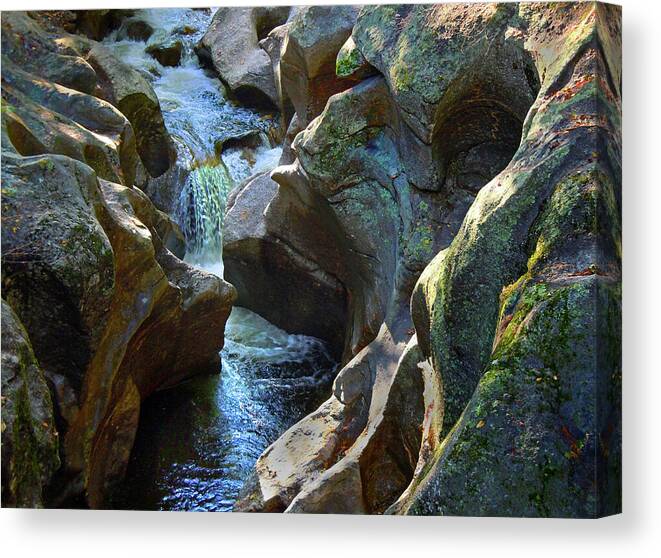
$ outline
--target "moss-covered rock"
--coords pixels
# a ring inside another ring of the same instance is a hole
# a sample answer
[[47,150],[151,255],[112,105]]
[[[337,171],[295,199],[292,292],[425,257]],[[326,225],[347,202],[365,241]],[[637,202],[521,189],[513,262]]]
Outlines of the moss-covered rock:
[[[109,489],[124,473],[135,435],[141,401],[156,389],[175,384],[194,374],[216,372],[220,370],[219,351],[222,347],[224,326],[236,294],[233,288],[218,277],[193,268],[173,255],[168,246],[181,253],[181,234],[166,215],[156,210],[144,193],[134,188],[99,180],[89,166],[59,154],[29,157],[3,153],[3,186],[2,277],[3,295],[17,313],[29,334],[35,353],[52,387],[63,445],[64,464],[52,492],[58,504],[79,485],[92,507],[104,506]],[[163,347],[163,338],[172,341]]]
[[45,503],[45,490],[54,472],[60,465],[58,450],[58,433],[56,429],[51,397],[42,372],[35,357],[27,333],[16,315],[7,303],[2,299],[2,505],[13,507],[43,507]]
[[[599,5],[483,4],[483,5],[366,6],[360,12],[349,43],[336,61],[341,74],[363,65],[358,53],[381,74],[329,98],[321,114],[299,132],[291,147],[295,162],[272,173],[280,187],[268,206],[273,208],[292,191],[305,206],[326,212],[313,226],[325,228],[343,250],[337,263],[321,258],[320,266],[332,267],[349,294],[348,357],[366,345],[367,371],[350,360],[336,381],[348,402],[334,394],[314,421],[339,434],[345,423],[329,419],[350,413],[353,400],[370,401],[356,416],[364,417],[364,430],[348,440],[350,447],[329,446],[333,459],[313,467],[286,456],[309,444],[305,437],[285,436],[271,448],[279,464],[257,470],[261,486],[287,486],[288,511],[383,511],[399,489],[403,494],[387,510],[392,513],[426,513],[591,516],[618,511],[619,461],[618,350],[600,351],[594,348],[618,337],[620,254],[620,106],[619,11]],[[378,354],[400,354],[376,332],[407,323],[408,311],[401,311],[412,292],[411,311],[421,352],[425,415],[412,420],[422,429],[416,466],[396,467],[410,483],[405,489],[382,471],[395,471],[388,443],[370,444],[381,432],[384,385],[393,386],[394,363],[372,366]],[[542,390],[549,369],[572,394],[571,404],[558,407],[554,389]],[[513,416],[524,423],[531,438],[527,454],[506,453],[522,443]],[[509,393],[537,368],[544,372],[518,400]],[[494,431],[480,413],[503,407]],[[504,347],[517,347],[520,360],[499,363]],[[288,484],[299,466],[310,474],[310,483]],[[559,473],[566,452],[581,453],[576,470],[572,461]],[[489,383],[503,365],[511,384]],[[290,245],[302,245],[291,229],[279,238]],[[312,259],[325,251],[308,243],[305,252]],[[330,431],[317,436],[327,451]],[[599,438],[608,451],[594,457]],[[289,432],[306,432],[306,419]],[[575,413],[599,405],[600,413]],[[588,487],[590,474],[600,479]],[[283,443],[289,453],[275,452]]]
[[[413,296],[413,315],[421,345],[442,379],[444,400],[442,443],[413,497],[404,497],[403,508],[412,513],[534,515],[595,517],[620,510],[619,477],[620,447],[619,399],[620,231],[620,130],[619,51],[600,37],[619,37],[619,10],[595,5],[534,8],[523,4],[518,15],[527,18],[528,46],[535,53],[542,82],[540,93],[526,122],[521,145],[510,166],[479,193],[454,241],[423,274]],[[548,21],[554,21],[553,33],[548,32]]]

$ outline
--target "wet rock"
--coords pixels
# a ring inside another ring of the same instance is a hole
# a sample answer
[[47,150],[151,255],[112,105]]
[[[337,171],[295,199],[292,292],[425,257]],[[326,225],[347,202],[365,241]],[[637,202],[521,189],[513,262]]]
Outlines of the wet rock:
[[16,315],[7,303],[2,299],[2,503],[3,507],[17,507],[32,508],[43,507],[45,490],[54,472],[60,465],[58,450],[58,434],[56,430],[51,397],[42,372],[34,355],[27,333]]
[[189,25],[183,25],[183,26],[176,28],[173,32],[174,34],[179,35],[184,35],[184,36],[197,34],[199,30]]
[[280,112],[281,128],[286,129],[295,114],[294,108],[287,93],[282,87],[280,66],[280,61],[282,52],[282,48],[286,39],[291,21],[298,8],[294,7],[289,14],[289,18],[287,22],[272,29],[267,36],[259,41],[259,45],[270,57],[273,70],[275,90],[278,96],[278,107]]
[[182,41],[176,40],[166,43],[150,44],[145,50],[148,54],[158,61],[163,66],[177,66],[180,64],[183,48]]
[[272,64],[268,54],[259,45],[259,41],[267,35],[270,30],[286,21],[289,13],[289,7],[272,7],[270,8],[220,8],[216,13],[206,33],[196,48],[198,55],[215,69],[220,78],[240,101],[247,105],[270,108],[279,106],[279,98],[275,87]]
[[[278,186],[266,173],[253,179],[230,198],[224,226],[223,253],[226,277],[236,287],[239,294],[239,304],[259,313],[273,323],[291,332],[303,333],[327,340],[338,357],[343,352],[346,311],[346,292],[335,276],[317,262],[321,259],[318,251],[311,260],[303,244],[290,244],[283,242],[281,238],[301,238],[303,242],[315,247],[326,246],[326,253],[335,260],[332,239],[308,233],[307,224],[323,218],[322,213],[308,207],[297,199],[294,193],[286,200],[280,198],[272,204]],[[319,321],[320,312],[325,318]]]
[[167,171],[173,163],[176,156],[173,145],[164,123],[159,102],[151,86],[139,72],[115,58],[111,52],[101,45],[96,45],[87,53],[87,59],[96,71],[99,79],[98,96],[111,103],[130,121],[135,133],[136,148],[145,167],[152,177],[158,177]]
[[132,20],[127,20],[118,33],[118,39],[127,38],[134,41],[146,42],[151,37],[154,32],[153,28],[147,22],[137,19],[130,19]]
[[129,17],[133,14],[133,10],[105,9],[97,10],[81,10],[76,12],[77,16],[76,26],[78,31],[84,34],[91,39],[99,41],[105,37],[112,31],[118,28],[121,24],[123,19]]

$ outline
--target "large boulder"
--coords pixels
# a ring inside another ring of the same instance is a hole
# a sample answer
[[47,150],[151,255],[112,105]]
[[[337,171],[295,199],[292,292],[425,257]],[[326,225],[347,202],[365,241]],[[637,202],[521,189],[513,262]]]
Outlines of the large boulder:
[[151,86],[138,71],[122,63],[105,47],[78,35],[72,35],[51,26],[48,30],[43,27],[44,18],[36,19],[23,12],[12,12],[2,18],[3,81],[2,94],[6,108],[3,112],[3,136],[7,147],[27,156],[45,153],[59,153],[89,164],[103,178],[129,185],[144,185],[150,177],[160,177],[173,166],[175,152],[163,120],[158,100]]
[[2,54],[17,65],[27,72],[35,74],[60,85],[86,93],[92,93],[97,80],[95,71],[79,52],[59,39],[61,35],[49,32],[42,28],[34,19],[24,12],[8,12],[3,15],[2,22]]
[[163,119],[159,101],[150,85],[139,71],[118,60],[109,49],[101,45],[96,45],[88,51],[86,59],[96,71],[98,79],[96,95],[112,104],[130,121],[135,133],[136,148],[145,167],[152,177],[158,177],[170,169],[176,158],[176,153]]
[[329,97],[351,86],[357,81],[351,77],[337,76],[336,71],[336,58],[340,49],[351,34],[358,12],[358,6],[308,6],[299,8],[289,24],[280,59],[280,79],[282,88],[290,99],[301,122],[306,125],[321,112]]
[[[328,264],[340,261],[333,237],[322,227],[313,228],[309,224],[324,219],[323,211],[300,202],[293,191],[285,201],[281,196],[273,200],[279,186],[266,173],[250,181],[230,198],[224,223],[223,256],[226,277],[237,289],[239,295],[238,304],[251,309],[287,331],[312,335],[327,341],[338,358],[342,355],[344,344],[347,300],[344,287]],[[289,238],[301,240],[296,244],[288,243]],[[324,247],[324,253],[319,253],[319,247]]]
[[274,28],[284,23],[289,15],[290,7],[268,7],[266,8],[221,8],[217,10],[207,31],[196,48],[199,57],[215,69],[220,78],[243,104],[260,107],[280,107],[280,100],[275,85],[271,57],[259,46],[259,42]]
[[89,165],[103,178],[127,184],[133,184],[145,174],[137,152],[133,129],[126,117],[109,103],[92,96],[47,81],[25,72],[8,59],[3,59],[3,79],[2,96],[4,108],[2,120],[3,148],[28,156],[46,153],[55,153],[71,157]]
[[2,300],[2,469],[2,506],[35,508],[44,506],[44,492],[54,472],[60,465],[58,450],[58,433],[55,426],[51,397],[42,372],[35,357],[27,334],[15,313],[6,302]]
[[[620,411],[620,209],[621,189],[619,9],[605,6],[565,6],[558,8],[528,6],[519,13],[529,22],[527,43],[535,54],[543,84],[525,126],[521,145],[508,169],[482,189],[451,246],[440,254],[421,278],[411,304],[420,343],[443,384],[444,413],[440,434],[443,444],[427,461],[426,472],[413,483],[417,486],[398,503],[397,510],[413,513],[532,516],[593,517],[617,512],[621,504],[620,479],[621,440]],[[553,33],[549,33],[544,20],[553,20]]]

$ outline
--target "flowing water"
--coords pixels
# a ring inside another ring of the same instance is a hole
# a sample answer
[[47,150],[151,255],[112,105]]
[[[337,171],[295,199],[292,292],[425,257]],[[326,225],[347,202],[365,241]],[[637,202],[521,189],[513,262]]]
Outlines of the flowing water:
[[[336,367],[323,342],[312,337],[289,334],[244,308],[234,308],[226,326],[221,374],[195,378],[175,388],[155,394],[143,403],[140,423],[125,482],[116,495],[114,507],[129,509],[197,510],[230,511],[258,456],[287,428],[314,409],[327,398]],[[222,226],[227,195],[233,187],[253,174],[275,167],[282,149],[269,143],[268,134],[273,118],[230,102],[220,81],[200,66],[193,49],[211,21],[212,10],[174,9],[139,10],[133,19],[145,20],[156,31],[146,42],[126,40],[123,27],[111,34],[104,42],[119,57],[149,78],[161,103],[165,123],[177,146],[178,163],[190,171],[182,188],[176,216],[188,240],[186,260],[222,277]],[[147,46],[176,39],[183,41],[182,63],[176,67],[163,67],[144,51]],[[256,147],[248,152],[239,146],[219,152],[218,146],[230,138],[256,137]]]

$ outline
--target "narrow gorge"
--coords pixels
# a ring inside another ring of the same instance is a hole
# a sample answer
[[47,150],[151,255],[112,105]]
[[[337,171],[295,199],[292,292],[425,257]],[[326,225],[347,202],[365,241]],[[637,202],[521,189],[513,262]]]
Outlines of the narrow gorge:
[[265,512],[593,517],[619,512],[621,505],[621,13],[617,6],[586,2],[2,12],[2,506]]

